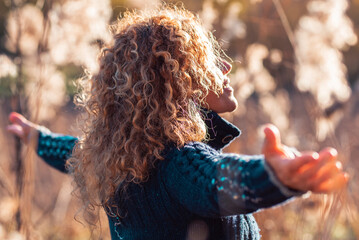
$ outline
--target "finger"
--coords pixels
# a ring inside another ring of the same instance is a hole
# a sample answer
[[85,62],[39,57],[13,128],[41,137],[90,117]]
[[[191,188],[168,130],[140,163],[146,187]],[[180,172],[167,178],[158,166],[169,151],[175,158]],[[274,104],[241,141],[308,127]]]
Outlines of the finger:
[[303,152],[301,156],[298,156],[289,162],[289,170],[293,172],[297,171],[298,172],[302,172],[306,171],[306,168],[310,168],[312,166],[309,164],[313,164],[312,165],[317,163],[319,158],[319,154],[316,152]]
[[[337,153],[335,149],[331,148],[329,148],[322,150],[319,154],[315,153],[314,153],[313,157],[318,159],[315,161],[309,161],[301,166],[300,167],[297,171],[300,175],[301,180],[302,178],[304,182],[306,179],[311,179],[318,178],[318,176],[322,175],[324,171],[328,168],[332,167],[332,168],[336,167],[334,159],[336,159]],[[296,169],[291,170],[294,172],[295,170]]]
[[316,153],[312,153],[316,156],[313,157],[317,158],[317,160],[312,162],[313,163],[309,163],[302,166],[299,172],[304,173],[305,173],[303,176],[309,177],[317,173],[320,169],[323,166],[329,162],[330,162],[334,161],[337,157],[337,151],[333,148],[325,148],[318,154]]
[[23,139],[24,139],[24,134],[25,136],[23,129],[23,128],[18,125],[13,124],[6,127],[8,128],[5,129],[8,129],[6,130],[13,134]]
[[271,124],[267,124],[264,130],[265,136],[265,138],[263,146],[263,151],[262,149],[263,154],[267,155],[280,153],[281,154],[285,154],[284,150],[283,150],[280,138],[280,134],[278,128]]
[[288,158],[293,159],[298,156],[300,156],[303,154],[294,148],[290,147],[289,147],[285,145],[282,144],[282,146],[283,150]]
[[346,173],[341,173],[343,172],[339,173],[333,177],[322,183],[317,187],[314,190],[313,188],[313,192],[320,193],[327,193],[334,192],[340,190],[345,187],[349,179],[349,175]]
[[326,148],[319,152],[320,157],[318,158],[322,159],[333,160],[337,158],[338,153],[336,149],[328,147],[329,148]]
[[313,189],[314,189],[318,186],[319,186],[326,181],[334,177],[339,173],[342,173],[342,165],[339,161],[335,162],[334,161],[326,164],[316,173],[310,181]]

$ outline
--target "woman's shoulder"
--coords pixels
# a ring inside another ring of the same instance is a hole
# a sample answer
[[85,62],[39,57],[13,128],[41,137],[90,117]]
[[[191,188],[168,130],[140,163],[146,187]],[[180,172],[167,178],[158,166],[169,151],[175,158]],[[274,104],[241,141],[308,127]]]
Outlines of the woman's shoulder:
[[221,157],[219,152],[213,148],[204,143],[200,142],[187,142],[184,146],[178,147],[170,147],[164,156],[164,160],[160,162],[161,167],[160,168],[161,175],[163,175],[167,178],[173,178],[178,179],[184,177],[186,178],[186,181],[196,179],[201,176],[205,176],[211,179],[215,176],[216,168],[218,161]]
[[166,159],[173,159],[177,160],[190,159],[201,159],[205,157],[209,157],[218,155],[220,152],[205,143],[201,142],[189,142],[180,147],[176,146],[172,146],[167,148],[164,157]]
[[178,198],[181,198],[181,193],[185,196],[193,191],[199,193],[200,191],[204,195],[214,191],[218,160],[220,157],[219,152],[206,144],[201,142],[189,142],[180,147],[172,147],[168,149],[163,161],[160,161],[160,165],[158,172],[161,179],[166,185],[166,189]]

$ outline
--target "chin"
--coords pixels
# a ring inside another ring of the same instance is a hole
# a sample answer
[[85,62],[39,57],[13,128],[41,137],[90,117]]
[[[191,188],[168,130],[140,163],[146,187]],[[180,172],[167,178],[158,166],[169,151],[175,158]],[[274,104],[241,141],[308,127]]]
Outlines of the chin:
[[231,101],[226,101],[225,103],[221,104],[222,105],[215,110],[214,111],[218,113],[228,113],[232,112],[236,110],[238,106],[238,103],[236,99],[235,98],[231,99],[229,100]]
[[232,112],[236,110],[238,106],[238,105],[237,101],[233,102],[232,103],[228,105],[228,107],[227,111],[224,112]]
[[236,103],[229,107],[228,111],[226,112],[232,112],[236,110],[238,106],[237,100]]
[[217,96],[215,93],[211,92],[208,95],[205,100],[207,104],[207,108],[217,113],[221,113],[232,112],[237,108],[238,104],[237,100],[234,96],[232,91],[224,91],[224,94]]

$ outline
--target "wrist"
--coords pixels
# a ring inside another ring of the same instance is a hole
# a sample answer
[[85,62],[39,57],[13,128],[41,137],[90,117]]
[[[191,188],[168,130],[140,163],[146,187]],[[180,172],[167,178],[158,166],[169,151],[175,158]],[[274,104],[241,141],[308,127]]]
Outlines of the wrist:
[[269,177],[273,183],[274,184],[277,186],[284,195],[288,196],[288,197],[301,195],[305,193],[305,191],[298,190],[291,187],[285,184],[283,180],[280,180],[280,179],[271,165],[266,161],[265,160],[264,165],[266,170],[269,176]]

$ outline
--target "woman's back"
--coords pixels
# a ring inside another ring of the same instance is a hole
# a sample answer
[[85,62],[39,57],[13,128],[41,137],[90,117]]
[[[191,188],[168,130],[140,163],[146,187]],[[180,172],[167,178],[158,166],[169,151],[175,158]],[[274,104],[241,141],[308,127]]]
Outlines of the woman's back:
[[[107,204],[113,208],[107,208],[112,239],[187,239],[190,234],[201,236],[195,239],[260,239],[259,229],[251,213],[261,208],[274,205],[284,201],[299,192],[292,192],[277,181],[266,165],[262,155],[249,156],[233,154],[224,154],[220,152],[222,148],[239,135],[238,129],[213,112],[207,112],[206,117],[210,139],[207,143],[197,142],[191,142],[180,148],[176,148],[174,144],[167,146],[163,152],[164,160],[156,162],[147,181],[137,184],[132,182],[127,184],[126,191],[122,191],[119,185],[111,203]],[[66,160],[66,152],[70,152],[76,141],[73,137],[54,134],[41,131],[39,137],[38,154],[48,163],[63,172]],[[220,132],[214,131],[221,128]]]
[[[176,240],[193,239],[188,237],[191,233],[199,239],[260,239],[258,226],[251,214],[237,216],[233,214],[249,211],[251,209],[242,209],[239,203],[237,209],[231,209],[233,216],[222,216],[222,210],[218,201],[217,186],[212,180],[217,178],[217,163],[208,158],[214,159],[217,155],[215,150],[202,143],[191,143],[180,149],[170,149],[164,161],[157,162],[156,166],[146,182],[140,184],[130,183],[125,193],[117,193],[114,203],[119,205],[119,215],[124,217],[109,217],[110,221],[112,239],[170,239]],[[113,207],[112,213],[116,213],[116,207]],[[202,160],[197,157],[202,155]]]
[[[147,182],[140,184],[130,183],[124,197],[119,197],[116,202],[120,204],[120,215],[125,217],[123,218],[109,216],[109,222],[112,239],[127,239],[140,240],[144,239],[155,240],[168,240],[203,239],[214,240],[229,239],[233,240],[242,239],[260,239],[259,230],[254,218],[251,214],[222,217],[205,217],[189,211],[186,207],[173,197],[168,189],[168,185],[165,183],[166,177],[162,176],[167,174],[161,174],[161,170],[167,168],[159,166],[159,170],[154,171]],[[203,207],[211,204],[206,202],[202,202]],[[165,165],[165,161],[161,161],[158,165]],[[180,185],[185,183],[178,179]],[[185,189],[191,187],[183,185]],[[112,212],[116,211],[114,207]]]

